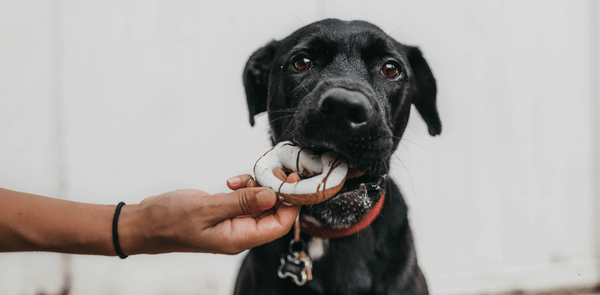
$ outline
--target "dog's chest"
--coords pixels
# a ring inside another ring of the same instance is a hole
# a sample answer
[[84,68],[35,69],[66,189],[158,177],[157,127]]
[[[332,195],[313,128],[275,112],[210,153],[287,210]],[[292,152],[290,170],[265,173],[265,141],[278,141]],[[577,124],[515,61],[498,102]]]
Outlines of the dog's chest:
[[[322,239],[313,237],[308,243],[308,248],[309,254],[313,260],[313,272],[314,280],[305,285],[308,294],[364,294],[372,290],[373,280],[373,270],[368,258],[371,253],[359,243],[352,243],[347,239]],[[367,241],[366,232],[361,232],[364,236]]]

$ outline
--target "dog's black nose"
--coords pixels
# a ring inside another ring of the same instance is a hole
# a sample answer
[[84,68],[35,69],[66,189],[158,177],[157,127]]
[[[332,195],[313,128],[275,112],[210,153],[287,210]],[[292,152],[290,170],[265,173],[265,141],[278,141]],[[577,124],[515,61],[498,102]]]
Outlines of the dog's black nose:
[[351,126],[361,125],[363,123],[367,122],[371,115],[372,111],[372,107],[365,95],[357,91],[348,90],[344,88],[334,88],[324,92],[318,103],[318,107],[320,112],[325,115],[327,119],[340,123],[347,123]]

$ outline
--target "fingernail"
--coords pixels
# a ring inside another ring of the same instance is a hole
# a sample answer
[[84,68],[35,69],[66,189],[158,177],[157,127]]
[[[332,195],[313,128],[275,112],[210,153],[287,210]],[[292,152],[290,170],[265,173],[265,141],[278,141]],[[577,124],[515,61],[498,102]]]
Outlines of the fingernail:
[[268,209],[272,207],[275,203],[276,198],[274,198],[274,192],[270,189],[263,189],[255,196],[257,197],[259,206],[263,209]]
[[231,178],[230,178],[226,181],[228,182],[230,186],[237,186],[241,183],[241,179],[237,177],[233,177]]

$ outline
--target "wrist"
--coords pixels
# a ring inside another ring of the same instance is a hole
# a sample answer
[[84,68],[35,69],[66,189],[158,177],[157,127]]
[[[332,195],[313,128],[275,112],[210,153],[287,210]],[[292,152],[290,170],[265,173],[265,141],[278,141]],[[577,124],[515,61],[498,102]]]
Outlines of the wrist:
[[[138,203],[133,205],[126,205],[122,207],[118,220],[117,229],[118,238],[121,250],[126,255],[131,255],[148,253],[148,251],[145,247],[148,237],[144,225],[143,214],[140,212]],[[115,256],[117,251],[113,250]]]

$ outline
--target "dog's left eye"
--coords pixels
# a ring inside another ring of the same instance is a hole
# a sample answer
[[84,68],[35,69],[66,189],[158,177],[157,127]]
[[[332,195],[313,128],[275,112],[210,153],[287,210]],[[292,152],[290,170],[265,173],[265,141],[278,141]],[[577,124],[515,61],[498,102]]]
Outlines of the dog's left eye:
[[390,79],[392,79],[397,77],[400,75],[400,71],[398,67],[394,64],[389,62],[385,64],[384,64],[381,70],[381,73],[386,77]]
[[302,58],[299,58],[295,61],[294,66],[298,71],[305,71],[309,70],[312,66],[312,64],[311,60],[305,57],[300,57]]

